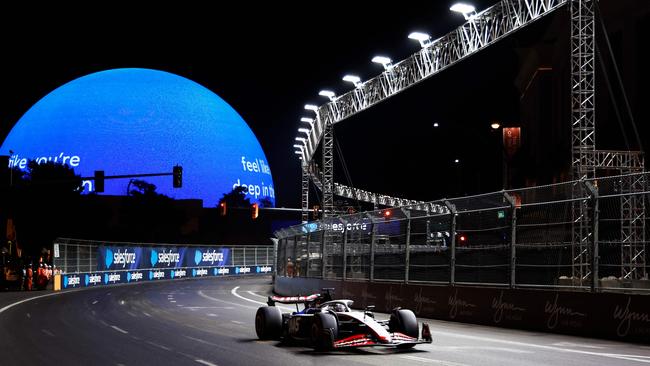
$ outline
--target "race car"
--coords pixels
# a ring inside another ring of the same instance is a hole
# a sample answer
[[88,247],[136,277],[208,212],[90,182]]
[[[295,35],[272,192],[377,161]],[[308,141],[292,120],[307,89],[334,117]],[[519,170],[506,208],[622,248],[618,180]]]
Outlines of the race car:
[[[316,350],[327,351],[337,349],[355,347],[378,346],[402,348],[411,348],[417,344],[433,342],[428,324],[423,323],[420,338],[417,319],[411,310],[398,308],[393,309],[388,320],[376,320],[373,311],[374,306],[369,306],[363,311],[351,310],[353,300],[333,300],[328,288],[324,293],[318,293],[306,296],[292,296],[288,297],[270,296],[268,300],[268,306],[261,307],[256,311],[255,326],[258,339],[267,340],[298,341],[310,343]],[[274,303],[296,304],[296,311],[283,313]],[[298,304],[303,304],[304,308],[300,310]]]

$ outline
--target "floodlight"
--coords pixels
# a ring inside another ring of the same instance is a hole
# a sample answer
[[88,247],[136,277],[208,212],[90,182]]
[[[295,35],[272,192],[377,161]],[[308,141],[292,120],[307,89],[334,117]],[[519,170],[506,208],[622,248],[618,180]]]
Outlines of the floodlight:
[[432,43],[430,41],[430,37],[428,34],[420,32],[413,32],[409,34],[408,38],[411,39],[419,41],[420,44],[423,48],[428,46]]
[[354,87],[361,87],[361,80],[358,76],[352,75],[345,75],[342,80],[348,82],[352,83],[356,86]]
[[320,96],[324,96],[328,98],[332,101],[333,101],[336,99],[336,95],[333,91],[327,90],[321,90],[319,93]]
[[475,15],[475,7],[471,5],[463,3],[457,3],[450,7],[450,10],[462,14],[466,20],[470,19],[472,15]]
[[389,57],[381,56],[375,56],[374,58],[373,56],[372,62],[381,64],[384,68],[386,70],[390,69],[392,66],[392,61]]

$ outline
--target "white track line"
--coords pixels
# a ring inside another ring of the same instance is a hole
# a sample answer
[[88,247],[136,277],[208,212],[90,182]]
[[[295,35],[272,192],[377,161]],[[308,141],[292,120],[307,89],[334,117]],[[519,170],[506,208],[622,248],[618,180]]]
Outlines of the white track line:
[[128,331],[122,329],[114,325],[111,325],[113,326],[109,326],[115,330],[124,334],[128,334]]
[[55,337],[55,335],[53,333],[46,329],[41,329],[42,332],[47,335],[51,337]]
[[581,350],[569,349],[558,347],[522,342],[496,339],[494,338],[466,335],[448,332],[435,331],[431,331],[431,333],[446,337],[452,337],[468,339],[482,341],[506,344],[514,346],[538,348],[543,349],[561,352],[574,353],[611,358],[628,360],[646,363],[650,363],[650,356],[622,354],[604,353]]
[[56,293],[52,293],[44,295],[37,296],[21,300],[14,303],[8,305],[0,309],[0,314],[13,307],[20,304],[34,300],[47,297],[52,296],[58,295],[65,292],[54,292]]
[[158,348],[168,351],[171,351],[172,349],[163,345],[150,341],[146,341],[146,343]]
[[400,356],[400,358],[428,363],[432,363],[443,366],[467,366],[469,365],[465,364],[454,362],[435,359],[432,359],[415,356],[407,355],[403,356]]
[[255,293],[251,291],[247,291],[248,294],[258,297],[265,299],[269,298],[266,296],[260,295]]
[[202,290],[197,291],[198,295],[202,297],[210,300],[224,303],[232,305],[236,307],[242,307],[252,309],[256,309],[256,307],[240,304],[242,303],[236,303],[212,297],[208,295],[204,294]]
[[208,366],[219,366],[215,364],[201,359],[195,359],[195,362]]
[[[237,293],[237,288],[238,290],[240,286],[236,286],[231,290],[231,294],[243,300],[260,305],[266,306],[267,304],[266,302],[262,302],[250,299],[247,298],[242,296]],[[286,309],[292,311],[294,308],[287,306],[277,305],[277,307]]]

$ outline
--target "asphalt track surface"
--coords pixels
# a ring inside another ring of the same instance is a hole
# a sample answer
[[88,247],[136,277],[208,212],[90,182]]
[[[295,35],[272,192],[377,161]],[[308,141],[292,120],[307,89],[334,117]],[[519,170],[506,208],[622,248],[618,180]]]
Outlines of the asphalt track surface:
[[0,365],[204,365],[408,365],[481,365],[637,365],[650,364],[650,347],[625,343],[429,320],[434,338],[433,344],[419,345],[408,351],[378,348],[368,348],[320,354],[303,345],[287,345],[274,341],[257,341],[254,329],[254,313],[271,289],[269,277],[244,278],[218,278],[125,285],[75,291],[38,298],[11,306],[6,297],[0,306]]

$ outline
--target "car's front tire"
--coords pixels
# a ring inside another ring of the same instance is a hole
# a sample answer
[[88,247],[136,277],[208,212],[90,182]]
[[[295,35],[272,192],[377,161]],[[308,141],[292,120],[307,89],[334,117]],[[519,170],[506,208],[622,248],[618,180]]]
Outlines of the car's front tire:
[[258,308],[255,319],[255,328],[258,338],[263,340],[267,340],[271,339],[276,340],[280,340],[282,333],[282,314],[279,308],[272,306],[266,306]]
[[311,338],[312,344],[317,351],[328,351],[333,349],[334,343],[338,336],[338,323],[336,318],[334,315],[327,313],[316,313],[314,317],[311,330]]
[[[405,309],[395,309],[391,314],[389,322],[389,331],[393,333],[398,332],[417,339],[418,337],[418,326],[417,319],[415,315],[411,310]],[[416,344],[412,343],[409,343],[398,346],[398,348],[411,348]]]

